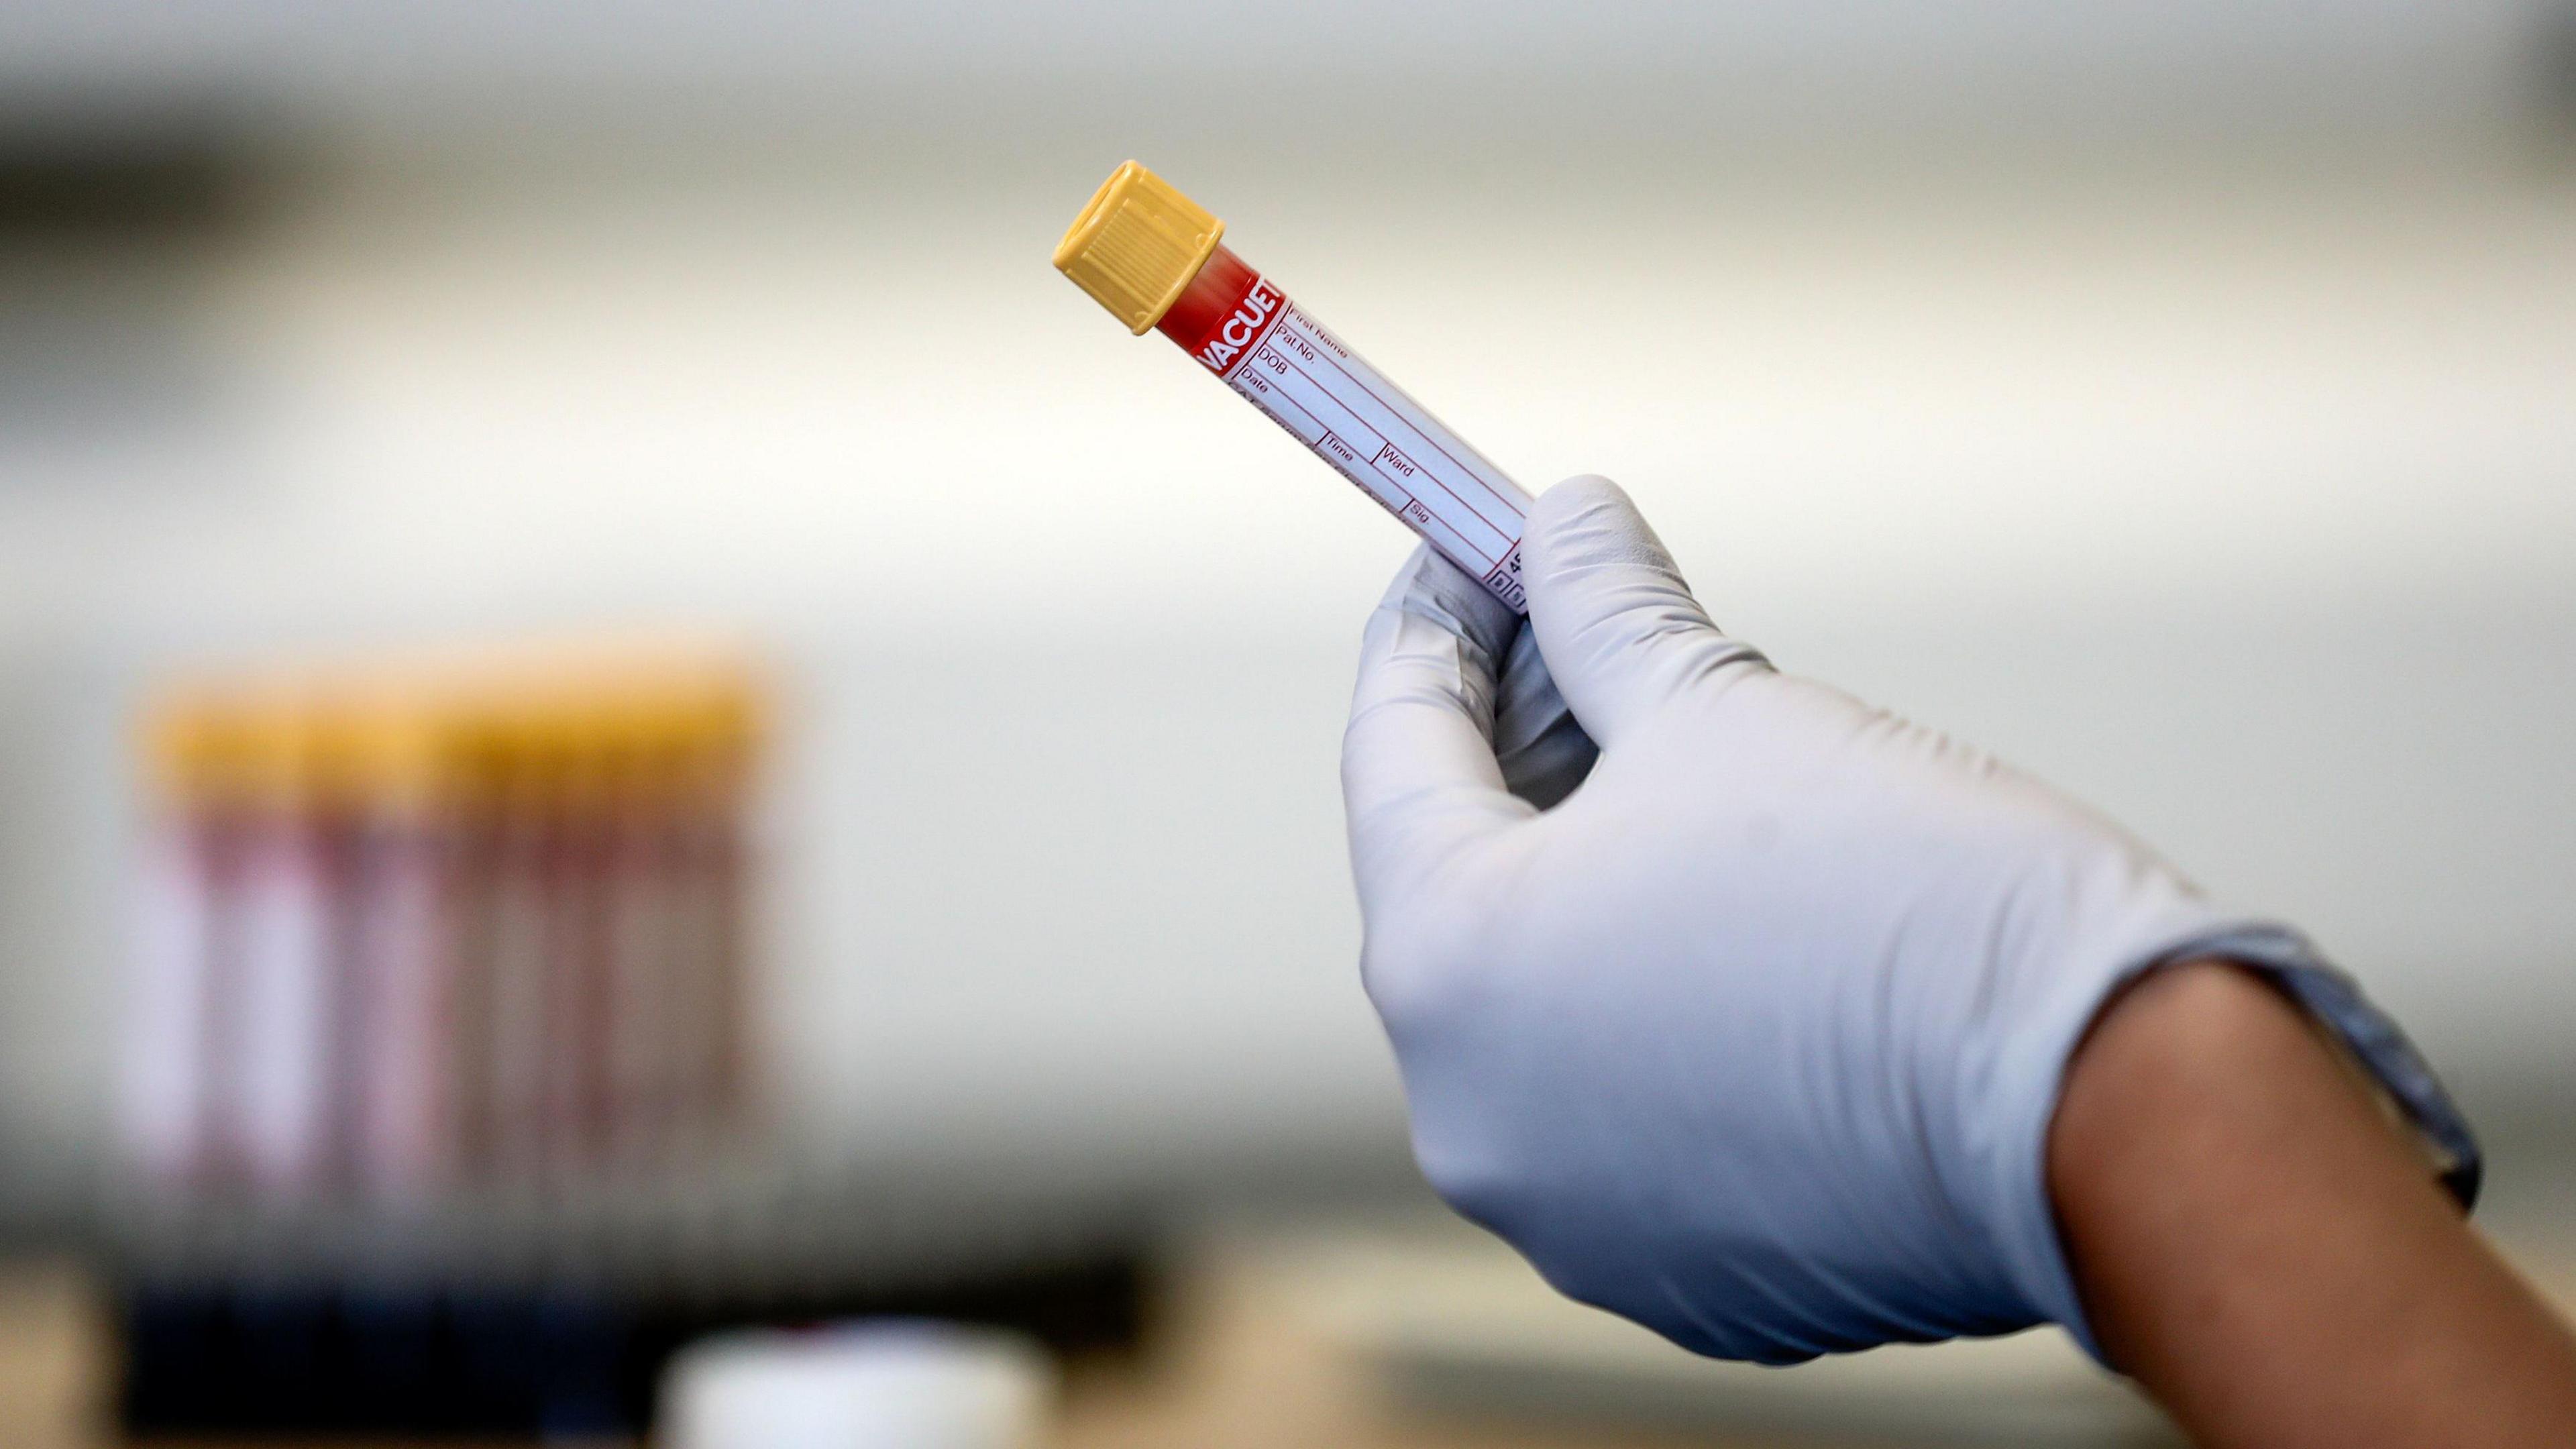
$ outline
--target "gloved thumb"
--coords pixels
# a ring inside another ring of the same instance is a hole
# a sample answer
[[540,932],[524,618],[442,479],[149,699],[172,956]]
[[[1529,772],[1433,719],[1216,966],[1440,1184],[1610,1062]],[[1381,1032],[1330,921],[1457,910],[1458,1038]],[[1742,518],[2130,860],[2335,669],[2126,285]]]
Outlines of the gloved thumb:
[[1692,594],[1663,544],[1622,489],[1603,477],[1581,476],[1559,483],[1536,499],[1521,542],[1530,624],[1549,671],[1584,730],[1606,749],[1672,698],[1731,666],[1764,663],[1758,651],[1721,633]]

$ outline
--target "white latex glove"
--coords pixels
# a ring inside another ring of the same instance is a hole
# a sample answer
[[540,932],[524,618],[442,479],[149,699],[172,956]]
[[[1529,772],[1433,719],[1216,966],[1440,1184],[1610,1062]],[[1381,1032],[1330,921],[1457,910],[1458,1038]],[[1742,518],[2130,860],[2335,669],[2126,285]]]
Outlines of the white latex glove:
[[1603,479],[1574,479],[1539,499],[1522,542],[1532,638],[1474,582],[1428,552],[1416,554],[1370,623],[1342,763],[1351,845],[1365,925],[1364,981],[1397,1051],[1421,1170],[1449,1203],[1513,1243],[1562,1292],[1633,1318],[1702,1354],[1767,1361],[2059,1321],[2087,1338],[2044,1188],[2043,1143],[2068,1055],[2098,1009],[2124,981],[2163,962],[2217,955],[2269,971],[2337,1034],[2421,1131],[2456,1191],[2472,1191],[2477,1160],[2464,1126],[2401,1036],[2291,930],[2216,908],[2138,841],[1990,757],[1823,686],[1784,675],[1713,625],[1625,494]]

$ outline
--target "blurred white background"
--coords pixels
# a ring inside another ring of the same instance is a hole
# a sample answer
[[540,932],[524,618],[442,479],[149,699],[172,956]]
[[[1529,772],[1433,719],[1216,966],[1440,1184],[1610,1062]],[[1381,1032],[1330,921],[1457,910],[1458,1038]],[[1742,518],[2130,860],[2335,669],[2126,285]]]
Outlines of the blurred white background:
[[[169,663],[462,636],[686,623],[764,640],[796,685],[791,754],[774,787],[776,1085],[804,1153],[835,1162],[974,1160],[1040,1180],[1228,1187],[1405,1180],[1395,1081],[1358,986],[1334,769],[1351,646],[1406,538],[1162,342],[1126,338],[1045,264],[1055,237],[1110,166],[1139,156],[1228,218],[1229,240],[1529,486],[1600,470],[1632,488],[1725,622],[1804,670],[1982,741],[2119,816],[2218,891],[2301,921],[2403,1017],[2476,1108],[2531,1136],[2576,1102],[2576,677],[2576,18],[2525,0],[1546,6],[857,5],[344,7],[259,0],[189,6],[20,0],[1,21],[0,540],[0,1180],[28,1212],[77,1202],[101,1136],[114,1041],[130,799],[126,710]],[[2535,1202],[2536,1158],[2504,1156],[2497,1189]]]

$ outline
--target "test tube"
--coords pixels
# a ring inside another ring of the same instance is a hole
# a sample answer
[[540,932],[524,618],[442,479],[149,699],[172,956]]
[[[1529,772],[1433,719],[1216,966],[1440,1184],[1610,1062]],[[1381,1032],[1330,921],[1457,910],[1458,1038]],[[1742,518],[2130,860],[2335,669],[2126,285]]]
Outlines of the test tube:
[[252,1185],[265,1194],[290,1197],[314,1194],[337,1169],[333,1154],[342,1141],[340,1075],[341,961],[351,850],[347,720],[333,702],[290,687],[255,703],[257,795],[246,833],[238,881],[237,956],[222,1036],[232,1090],[223,1105],[227,1139]]
[[227,1090],[217,1036],[226,1020],[224,992],[234,970],[241,856],[252,786],[253,733],[232,702],[194,692],[159,704],[145,734],[153,805],[138,884],[139,925],[131,986],[126,1000],[125,1087],[120,1118],[126,1148],[145,1185],[169,1196],[207,1183],[221,1159],[214,1116]]
[[1222,244],[1223,223],[1136,161],[1114,172],[1069,229],[1053,256],[1056,267],[1138,334],[1158,329],[1516,612],[1526,612],[1519,543],[1531,496],[1283,293],[1282,289]]
[[464,997],[461,985],[462,897],[461,845],[466,804],[456,731],[433,713],[425,680],[380,690],[361,726],[363,793],[349,950],[355,1134],[353,1169],[359,1184],[378,1200],[402,1203],[452,1185],[460,1167],[463,1092],[452,1018]]

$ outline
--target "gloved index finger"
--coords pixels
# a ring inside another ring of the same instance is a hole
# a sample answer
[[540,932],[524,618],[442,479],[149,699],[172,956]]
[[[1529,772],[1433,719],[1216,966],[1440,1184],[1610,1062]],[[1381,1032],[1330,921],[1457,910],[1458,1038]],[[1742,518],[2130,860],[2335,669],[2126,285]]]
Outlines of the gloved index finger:
[[1468,576],[1424,547],[1408,559],[1367,627],[1342,759],[1342,775],[1354,866],[1365,911],[1390,891],[1399,891],[1463,844],[1535,812],[1507,792],[1493,746],[1498,670],[1521,621]]
[[1536,499],[1522,541],[1532,629],[1555,682],[1587,733],[1607,749],[1672,698],[1732,668],[1764,665],[1759,651],[1720,632],[1695,598],[1663,544],[1622,489],[1605,478],[1585,476],[1563,481]]

